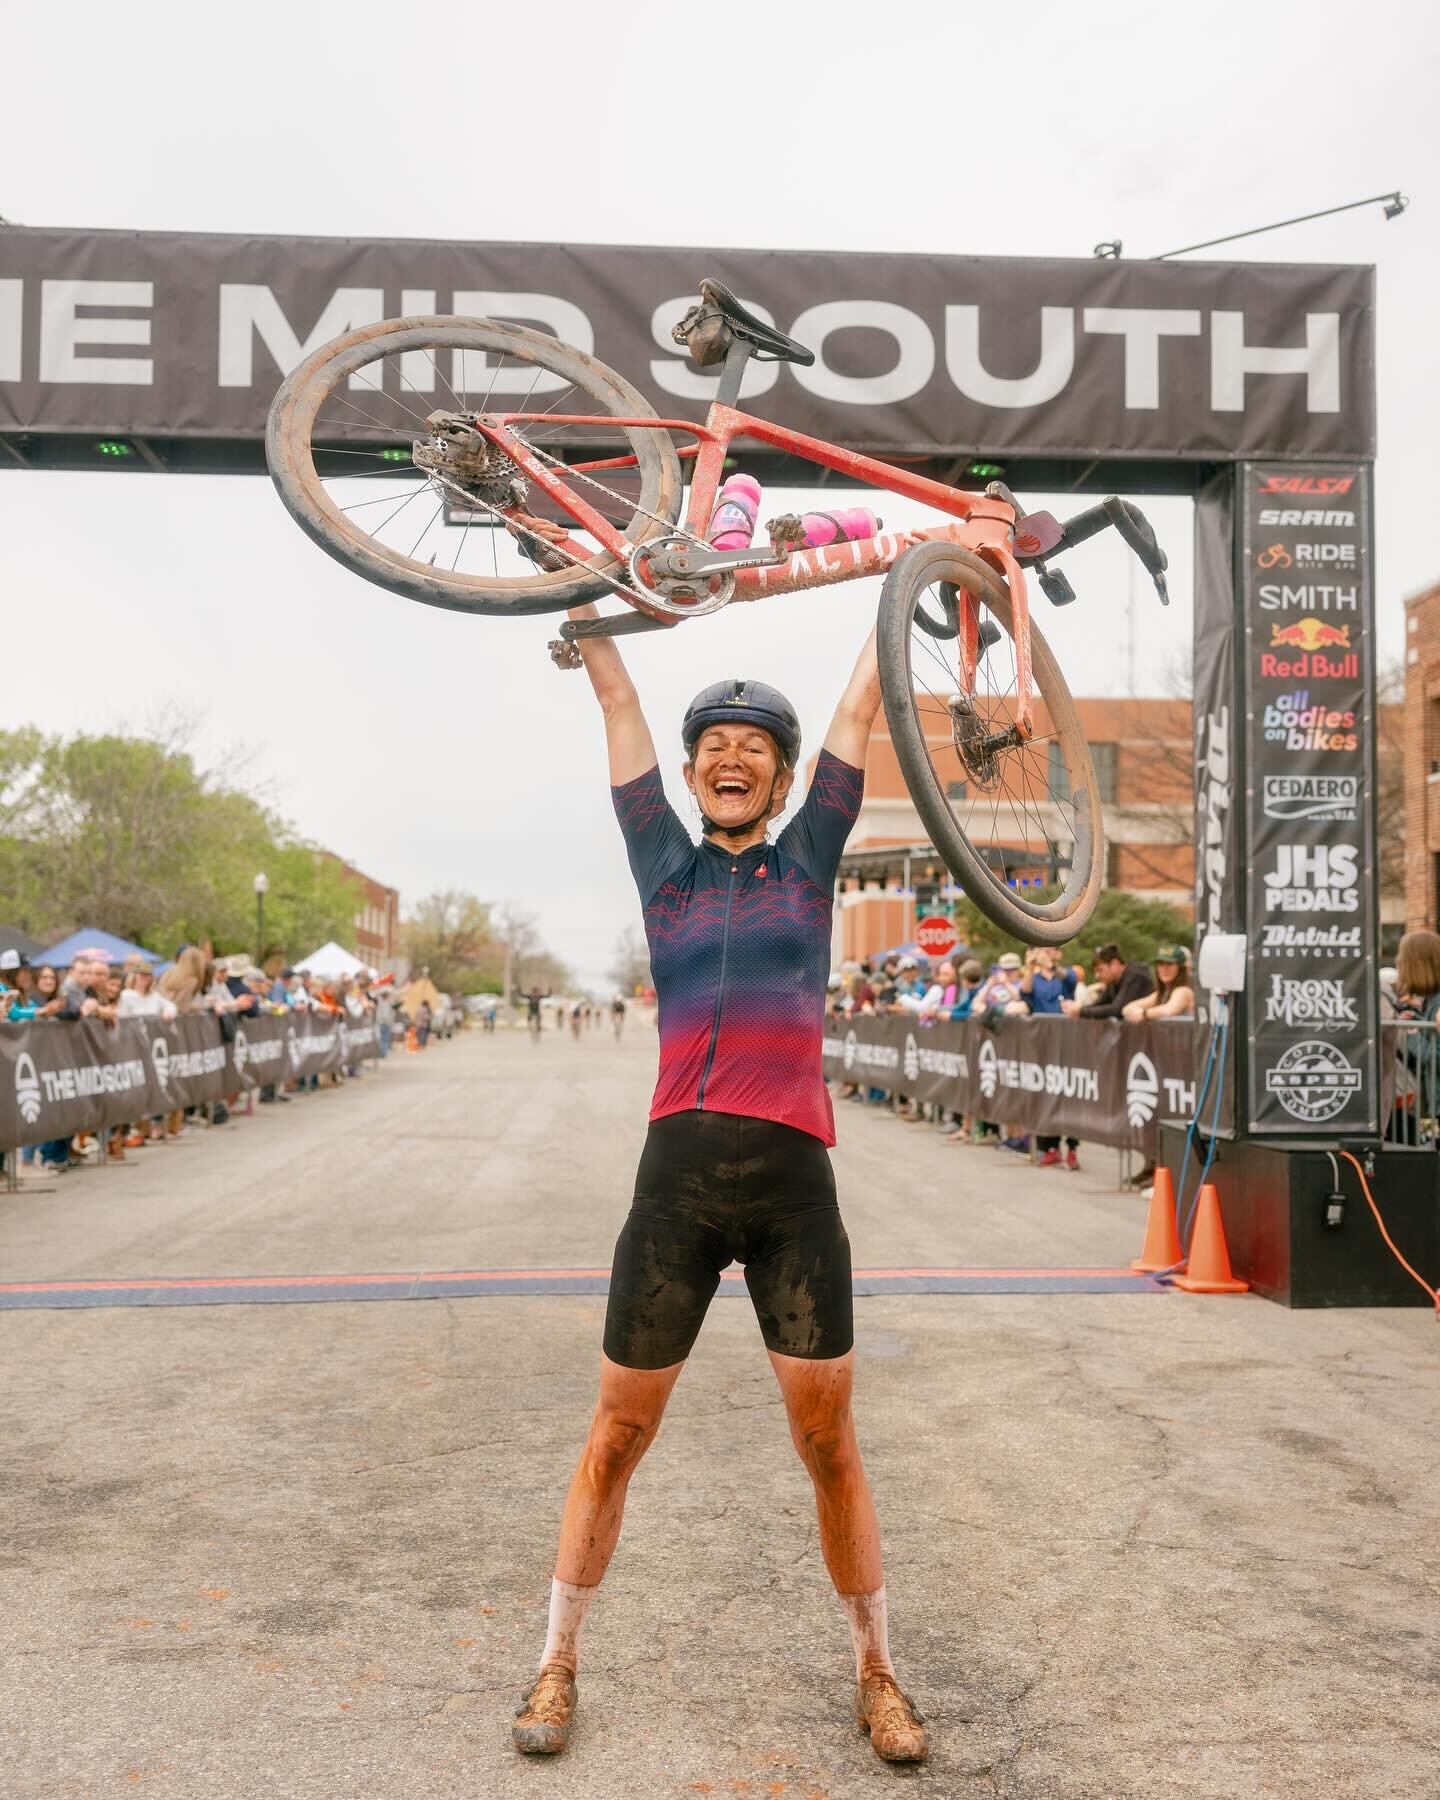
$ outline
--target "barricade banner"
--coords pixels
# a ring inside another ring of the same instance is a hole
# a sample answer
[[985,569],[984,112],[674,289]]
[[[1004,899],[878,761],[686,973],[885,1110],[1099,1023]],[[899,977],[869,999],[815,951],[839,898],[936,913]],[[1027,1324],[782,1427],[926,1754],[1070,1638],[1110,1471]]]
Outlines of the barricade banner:
[[1126,1024],[1120,1022],[1037,1017],[921,1024],[915,1017],[889,1015],[827,1020],[823,1049],[825,1078],[881,1089],[1043,1135],[1061,1135],[1155,1155],[1161,1119],[1189,1119],[1194,1105],[1193,1021],[1181,1020]]
[[167,1022],[146,1018],[107,1025],[89,1020],[0,1026],[0,1150],[139,1120],[314,1073],[328,1073],[378,1056],[378,1039],[373,1020],[356,1023],[341,1015],[298,1013],[237,1018],[228,1038],[215,1015],[195,1014]]

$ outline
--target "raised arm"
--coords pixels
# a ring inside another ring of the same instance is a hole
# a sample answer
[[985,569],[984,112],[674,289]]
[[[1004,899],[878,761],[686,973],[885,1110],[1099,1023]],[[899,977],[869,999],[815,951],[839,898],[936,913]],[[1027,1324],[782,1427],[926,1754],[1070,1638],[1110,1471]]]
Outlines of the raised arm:
[[830,753],[855,768],[863,770],[870,736],[882,699],[879,678],[875,630],[871,630],[833,717],[823,745]]
[[[578,640],[578,649],[605,720],[611,786],[620,787],[657,765],[656,750],[635,689],[614,640],[605,636]],[[598,617],[593,604],[571,609],[568,616],[574,621]]]

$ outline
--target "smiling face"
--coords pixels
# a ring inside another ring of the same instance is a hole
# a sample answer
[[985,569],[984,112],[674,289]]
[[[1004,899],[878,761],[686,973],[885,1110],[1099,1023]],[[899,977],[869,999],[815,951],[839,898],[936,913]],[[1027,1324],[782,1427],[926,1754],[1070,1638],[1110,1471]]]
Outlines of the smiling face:
[[705,816],[717,827],[735,827],[753,821],[760,824],[782,810],[794,779],[794,772],[783,765],[777,745],[769,733],[754,725],[709,726],[696,742],[692,761],[683,766],[684,778]]

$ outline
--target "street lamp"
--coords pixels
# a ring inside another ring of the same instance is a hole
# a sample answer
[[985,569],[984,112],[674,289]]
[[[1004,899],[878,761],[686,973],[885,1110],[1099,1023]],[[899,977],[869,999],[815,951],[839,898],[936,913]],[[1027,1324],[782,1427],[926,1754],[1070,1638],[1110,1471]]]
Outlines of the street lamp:
[[268,878],[262,871],[254,876],[253,886],[256,898],[257,917],[256,954],[257,966],[262,962],[264,950],[264,932],[263,919],[264,897],[268,889]]

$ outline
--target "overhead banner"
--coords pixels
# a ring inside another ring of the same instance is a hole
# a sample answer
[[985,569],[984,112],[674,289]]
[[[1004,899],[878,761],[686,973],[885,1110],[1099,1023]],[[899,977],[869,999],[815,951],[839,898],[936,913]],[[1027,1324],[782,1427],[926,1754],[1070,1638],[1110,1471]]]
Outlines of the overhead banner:
[[1352,464],[1248,464],[1239,472],[1242,512],[1240,615],[1243,621],[1242,677],[1246,694],[1247,1015],[1249,1129],[1256,1133],[1330,1136],[1376,1130],[1377,936],[1373,755],[1375,678],[1368,471]]
[[1189,1118],[1195,1104],[1192,1021],[1120,1022],[1037,1017],[921,1024],[913,1017],[888,1015],[827,1019],[823,1050],[825,1079],[880,1089],[1042,1135],[1068,1136],[1156,1156],[1161,1120]]
[[107,1025],[88,1020],[0,1027],[0,1150],[47,1141],[155,1116],[310,1074],[332,1072],[379,1055],[374,1021],[356,1023],[341,1015],[298,1012],[240,1020],[228,1038],[214,1015],[194,1014],[166,1023],[148,1018]]
[[[695,373],[669,335],[705,276],[716,276],[816,354],[815,366],[753,364],[741,400],[803,432],[882,452],[1206,459],[1374,454],[1374,297],[1372,269],[1342,265],[987,258],[78,231],[0,227],[0,433],[107,433],[162,437],[259,438],[279,379],[313,350],[350,329],[398,316],[436,313],[494,317],[537,326],[594,355],[636,384],[663,414],[697,419],[716,383]],[[378,394],[352,378],[353,425],[334,436],[408,436],[446,388]],[[472,352],[468,389],[483,380],[496,406],[520,408],[532,386],[529,370],[494,368]]]

